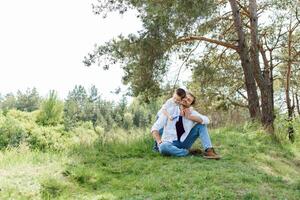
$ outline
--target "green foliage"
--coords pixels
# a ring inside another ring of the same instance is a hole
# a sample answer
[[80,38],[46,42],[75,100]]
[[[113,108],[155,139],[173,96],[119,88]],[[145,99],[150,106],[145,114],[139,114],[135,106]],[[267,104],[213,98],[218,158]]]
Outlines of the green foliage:
[[50,91],[49,97],[45,100],[43,102],[41,106],[40,111],[37,117],[37,122],[42,125],[50,126],[54,126],[62,122],[63,112],[63,104],[59,99],[58,101],[57,95],[55,91]]
[[288,143],[290,142],[288,136],[288,129],[289,127],[293,127],[294,131],[294,135],[296,138],[296,140],[300,140],[300,116],[296,117],[291,121],[286,120],[288,119],[287,116],[282,115],[278,115],[275,122],[275,136],[277,139],[279,141],[284,144],[284,143]]
[[41,101],[41,98],[38,93],[36,89],[36,88],[29,89],[29,88],[24,92],[18,90],[17,95],[15,95],[12,93],[10,93],[6,94],[0,102],[0,107],[4,112],[5,114],[8,110],[12,109],[16,109],[18,110],[30,112],[38,109]]
[[131,113],[125,113],[124,116],[124,124],[123,125],[124,129],[128,130],[129,129],[133,126],[133,117]]
[[201,20],[208,16],[215,7],[214,1],[207,1],[203,0],[193,1],[172,0],[160,1],[117,1],[106,1],[98,2],[94,7],[94,13],[106,16],[107,12],[116,11],[122,13],[130,9],[134,9],[138,12],[138,16],[143,24],[143,30],[139,31],[136,35],[130,33],[127,37],[121,36],[117,39],[114,39],[104,45],[96,47],[93,53],[88,54],[85,58],[84,63],[88,66],[96,62],[105,59],[109,62],[103,62],[103,67],[107,70],[109,65],[119,62],[124,70],[125,74],[123,78],[124,83],[129,85],[134,96],[142,96],[147,103],[153,98],[160,96],[160,84],[163,80],[164,76],[168,69],[168,62],[172,53],[179,49],[173,46],[178,38],[190,34],[194,34],[195,30]]
[[156,113],[160,107],[160,101],[157,100],[149,102],[148,104],[143,103],[143,98],[139,97],[134,99],[132,103],[129,106],[126,96],[123,96],[118,103],[113,102],[104,100],[98,95],[97,88],[93,86],[88,94],[83,86],[76,86],[69,94],[65,102],[64,111],[64,123],[66,130],[71,130],[75,128],[81,122],[92,122],[94,127],[100,126],[107,132],[113,129],[117,128],[121,128],[128,129],[136,127],[146,127],[153,123]]
[[49,178],[42,182],[41,187],[41,195],[42,199],[49,199],[49,200],[54,198],[58,198],[62,193],[65,189],[66,187],[61,181],[51,178]]
[[69,92],[67,99],[65,100],[64,111],[64,122],[66,130],[69,130],[76,126],[76,123],[80,121],[93,121],[94,119],[95,109],[94,104],[99,98],[97,88],[94,86],[91,88],[89,97],[88,95],[85,88],[81,85],[77,86],[77,84],[73,90]]
[[15,96],[11,93],[7,94],[5,96],[0,103],[1,103],[0,105],[1,111],[2,109],[5,114],[8,110],[15,108],[16,108],[16,100]]
[[206,112],[216,111],[223,110],[223,111],[234,110],[235,106],[247,108],[248,103],[246,99],[242,98],[237,92],[241,93],[245,93],[243,79],[243,74],[242,70],[237,62],[238,59],[236,54],[223,52],[223,57],[219,58],[222,51],[215,49],[212,46],[212,50],[208,50],[201,60],[191,59],[190,64],[193,68],[192,75],[192,80],[189,82],[188,87],[201,103],[202,108],[206,109]]
[[25,92],[21,92],[20,89],[17,93],[16,109],[23,111],[27,111],[30,112],[38,109],[41,99],[36,89],[37,88],[30,89],[28,88]]
[[148,104],[142,103],[142,99],[138,98],[135,98],[129,107],[128,110],[131,114],[132,112],[132,125],[135,127],[141,127],[139,128],[151,126],[152,124],[156,118],[156,115],[158,111],[161,107],[162,103],[160,100],[153,101]]
[[75,127],[70,134],[70,139],[69,143],[77,145],[87,145],[92,144],[95,140],[99,139],[99,136],[104,134],[104,130],[103,128],[99,126],[95,127],[95,131],[91,122],[82,122],[79,126]]
[[27,136],[26,130],[25,129],[17,120],[10,116],[5,117],[2,115],[0,115],[0,149],[7,147],[15,147],[19,145],[20,143],[24,141]]
[[30,134],[30,136],[27,141],[30,145],[30,147],[34,149],[38,149],[43,151],[51,149],[52,150],[63,150],[67,148],[68,148],[70,142],[68,140],[68,136],[66,132],[64,132],[64,127],[62,126],[55,127],[49,126],[51,127],[38,127],[32,130]]
[[[74,145],[85,143],[85,144],[94,142],[98,137],[93,127],[92,122],[82,122],[75,128],[71,131],[67,132],[62,124],[59,124],[55,126],[45,126],[36,123],[37,119],[39,115],[39,111],[29,113],[16,110],[11,110],[7,112],[6,116],[0,113],[0,150],[9,147],[17,147],[21,144],[26,144],[29,148],[34,149],[45,151],[51,150],[58,151],[66,150],[67,149]],[[103,131],[99,125],[96,130],[102,135]]]

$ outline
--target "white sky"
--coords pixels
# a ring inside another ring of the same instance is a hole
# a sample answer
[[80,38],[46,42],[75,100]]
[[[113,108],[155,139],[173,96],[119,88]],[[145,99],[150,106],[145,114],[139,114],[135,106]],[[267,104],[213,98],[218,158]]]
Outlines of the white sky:
[[52,89],[56,90],[61,98],[65,98],[70,90],[76,85],[80,84],[88,88],[94,84],[99,90],[103,97],[112,100],[118,100],[116,95],[110,93],[121,85],[121,81],[122,71],[115,66],[108,71],[104,71],[96,65],[88,68],[84,66],[82,62],[83,58],[88,52],[92,51],[95,43],[102,44],[112,38],[120,34],[126,35],[141,29],[141,25],[134,15],[129,13],[124,16],[114,15],[109,15],[107,20],[93,14],[91,4],[97,2],[93,0],[7,0],[5,1],[0,1],[0,93],[3,95],[10,92],[15,92],[19,89],[24,91],[28,88],[36,87],[40,94],[44,96]]

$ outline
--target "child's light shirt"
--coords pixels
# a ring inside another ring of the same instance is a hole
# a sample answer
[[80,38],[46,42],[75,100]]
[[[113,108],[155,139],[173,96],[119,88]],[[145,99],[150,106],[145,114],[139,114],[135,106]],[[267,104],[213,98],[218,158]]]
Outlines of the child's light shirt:
[[179,116],[180,113],[179,108],[179,104],[175,103],[173,98],[168,99],[163,105],[162,108],[158,111],[157,116],[161,116],[159,115],[163,114],[163,110],[165,109],[172,118],[174,118],[178,116]]

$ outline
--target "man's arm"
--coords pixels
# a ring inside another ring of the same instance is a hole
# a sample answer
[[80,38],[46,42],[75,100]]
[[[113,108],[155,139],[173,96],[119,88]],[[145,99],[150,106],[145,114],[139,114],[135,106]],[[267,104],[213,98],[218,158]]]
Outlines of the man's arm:
[[152,133],[153,138],[156,140],[157,144],[161,144],[162,142],[161,137],[159,133],[159,131],[155,130],[153,130]]
[[193,112],[190,112],[192,111],[188,108],[184,108],[186,109],[183,109],[182,113],[184,117],[190,120],[200,124],[208,124],[209,122],[209,120],[207,116],[202,115],[197,112],[193,110]]
[[159,145],[162,142],[161,137],[159,133],[159,130],[164,127],[164,126],[167,122],[167,117],[163,114],[162,113],[153,125],[151,129],[151,131],[152,135]]

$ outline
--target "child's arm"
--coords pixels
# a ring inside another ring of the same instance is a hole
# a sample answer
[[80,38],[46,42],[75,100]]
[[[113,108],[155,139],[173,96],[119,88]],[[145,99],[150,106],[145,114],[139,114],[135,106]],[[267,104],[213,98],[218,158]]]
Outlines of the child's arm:
[[171,122],[173,120],[172,116],[167,112],[167,109],[163,109],[162,112],[166,117],[167,115],[167,117]]

